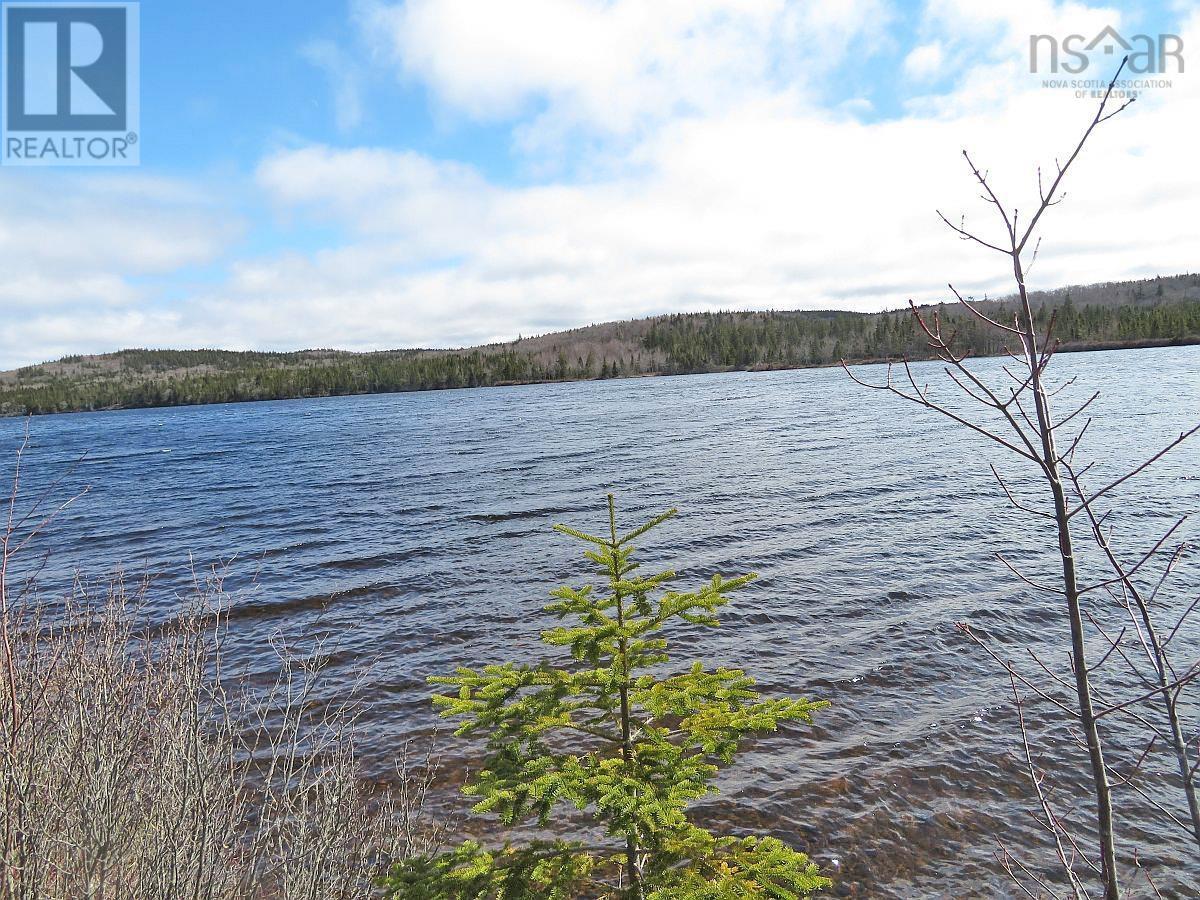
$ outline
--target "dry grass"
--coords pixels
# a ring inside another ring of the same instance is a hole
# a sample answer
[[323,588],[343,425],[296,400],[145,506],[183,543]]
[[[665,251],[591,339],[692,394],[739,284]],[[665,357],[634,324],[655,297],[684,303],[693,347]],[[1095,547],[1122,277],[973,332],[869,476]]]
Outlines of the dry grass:
[[331,705],[315,698],[325,695],[321,646],[292,647],[279,636],[272,644],[278,672],[265,683],[230,677],[224,668],[225,598],[218,581],[209,581],[168,626],[151,631],[142,624],[147,587],[117,579],[96,597],[80,584],[69,598],[49,603],[27,582],[13,589],[15,556],[29,544],[16,536],[22,523],[38,519],[16,514],[15,490],[6,531],[0,531],[0,782],[0,897],[16,900],[154,900],[252,898],[355,900],[378,895],[373,882],[395,858],[436,850],[446,831],[429,817],[426,803],[437,762],[402,754],[397,788],[381,793],[363,782],[354,745],[363,701],[352,688],[340,685],[343,700]]

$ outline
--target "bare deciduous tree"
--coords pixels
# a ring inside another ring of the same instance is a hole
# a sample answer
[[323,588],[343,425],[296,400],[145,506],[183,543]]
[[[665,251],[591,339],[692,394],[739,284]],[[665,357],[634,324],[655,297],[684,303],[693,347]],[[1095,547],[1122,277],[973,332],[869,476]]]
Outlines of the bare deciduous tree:
[[[1177,719],[1178,692],[1200,673],[1195,666],[1176,673],[1164,652],[1143,597],[1131,577],[1166,544],[1165,537],[1134,567],[1124,568],[1108,546],[1094,504],[1196,432],[1195,427],[1137,466],[1089,494],[1083,488],[1075,455],[1090,423],[1084,416],[1098,396],[1097,392],[1063,416],[1054,413],[1054,396],[1072,382],[1050,385],[1046,373],[1057,348],[1053,315],[1042,331],[1027,291],[1026,276],[1040,249],[1038,230],[1047,211],[1063,200],[1063,181],[1097,128],[1125,109],[1132,100],[1113,107],[1113,93],[1123,61],[1077,144],[1046,186],[1040,168],[1037,175],[1038,202],[1032,215],[1025,216],[999,199],[987,175],[965,150],[962,155],[983,198],[1003,226],[1002,237],[990,240],[967,228],[965,217],[956,224],[939,211],[940,219],[961,238],[1006,257],[1015,282],[1015,305],[974,303],[949,285],[956,302],[989,327],[1006,335],[1009,360],[1001,366],[1005,381],[999,387],[978,374],[955,344],[955,334],[944,334],[941,319],[910,304],[914,321],[936,356],[945,363],[944,372],[961,396],[955,402],[934,399],[928,385],[920,384],[907,358],[899,365],[904,375],[896,379],[892,365],[883,384],[864,381],[843,365],[856,382],[928,408],[1004,448],[1033,469],[1045,501],[1038,503],[992,468],[992,473],[1010,503],[1024,514],[1053,523],[1060,572],[1052,579],[1032,579],[1000,553],[999,560],[1031,589],[1059,597],[1069,626],[1070,673],[1060,675],[1030,651],[1044,685],[1018,670],[964,623],[958,627],[1006,669],[1010,678],[1029,772],[1039,801],[1038,821],[1050,834],[1073,897],[1089,897],[1087,882],[1094,876],[1107,900],[1120,897],[1112,794],[1114,783],[1140,790],[1132,781],[1145,755],[1124,775],[1117,775],[1106,758],[1100,721],[1109,715],[1126,714],[1145,722],[1137,707],[1149,698],[1160,698],[1169,714],[1184,784],[1194,809],[1194,767],[1190,766]],[[1055,808],[1027,734],[1020,690],[1028,690],[1055,707],[1078,728],[1088,757],[1096,844],[1088,849]],[[1089,591],[1119,586],[1156,672],[1146,692],[1127,700],[1112,699],[1092,682],[1097,670],[1116,655],[1124,656],[1125,633],[1110,636],[1084,607],[1080,598]],[[1084,583],[1072,528],[1079,518],[1091,522],[1094,535],[1116,573],[1093,584]],[[1001,863],[1030,898],[1055,893],[1028,867],[1002,846]],[[1088,637],[1105,643],[1107,650],[1097,661],[1089,660]]]

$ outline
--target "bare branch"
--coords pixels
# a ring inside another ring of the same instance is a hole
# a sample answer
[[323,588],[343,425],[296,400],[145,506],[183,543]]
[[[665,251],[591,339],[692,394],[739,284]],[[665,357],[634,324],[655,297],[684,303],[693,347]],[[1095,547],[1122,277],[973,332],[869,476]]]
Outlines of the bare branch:
[[1185,432],[1152,456],[1125,474],[1094,493],[1087,500],[1068,512],[1069,519],[1081,511],[1087,508],[1098,499],[1125,482],[1139,474],[1176,447],[1200,431],[1200,424]]
[[1105,110],[1121,73],[1128,61],[1127,55],[1121,63],[1109,84],[1095,116],[1085,131],[1065,164],[1059,166],[1057,174],[1049,189],[1043,196],[1042,202],[1019,241],[1015,241],[1015,252],[1018,254],[1023,251],[1029,239],[1033,235],[1042,216],[1050,204],[1046,198],[1054,198],[1067,172],[1078,157],[1095,128],[1125,109],[1133,102],[1132,98],[1111,113],[1105,114]]
[[973,241],[991,250],[1008,255],[1011,251],[995,245],[980,238],[965,229],[965,216],[962,220],[962,224],[956,225],[949,221],[939,209],[936,213],[947,226],[960,235],[960,239]]

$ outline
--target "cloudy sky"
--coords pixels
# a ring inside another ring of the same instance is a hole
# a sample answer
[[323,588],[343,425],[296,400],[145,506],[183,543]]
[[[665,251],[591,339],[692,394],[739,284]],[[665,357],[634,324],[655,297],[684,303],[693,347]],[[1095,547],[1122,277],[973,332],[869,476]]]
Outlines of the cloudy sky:
[[[1186,68],[1104,127],[1072,176],[1066,202],[1052,211],[1031,283],[1043,287],[1191,271],[1200,267],[1200,3],[1163,0],[1103,6],[1045,0],[327,0],[143,0],[141,166],[137,169],[0,169],[0,368],[129,346],[288,349],[463,345],[660,312],[738,308],[836,308],[871,310],[940,298],[948,280],[970,293],[1005,290],[1004,261],[957,240],[936,219],[935,207],[996,233],[959,156],[968,147],[1014,207],[1029,209],[1036,197],[1036,168],[1067,152],[1093,113],[1093,101],[1029,73],[1029,35],[1176,33],[1184,40]],[[1099,54],[1082,78],[1105,78],[1115,63]]]

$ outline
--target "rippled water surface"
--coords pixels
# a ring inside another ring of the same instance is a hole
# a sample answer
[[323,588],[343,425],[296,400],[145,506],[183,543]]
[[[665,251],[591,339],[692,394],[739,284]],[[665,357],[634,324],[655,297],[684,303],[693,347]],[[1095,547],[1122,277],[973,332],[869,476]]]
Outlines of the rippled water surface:
[[[1018,477],[1018,464],[919,408],[855,386],[838,370],[631,380],[61,416],[34,419],[28,488],[32,491],[87,450],[87,459],[70,480],[94,486],[45,539],[51,580],[75,566],[88,573],[154,571],[163,596],[186,582],[189,556],[201,564],[236,555],[234,587],[247,587],[231,619],[239,652],[266,662],[271,631],[336,633],[339,671],[349,673],[371,658],[368,759],[381,773],[398,743],[432,727],[424,678],[460,663],[506,660],[533,652],[547,591],[582,573],[576,543],[549,530],[555,522],[600,527],[604,493],[614,491],[628,524],[675,504],[682,515],[652,536],[642,561],[679,569],[685,581],[752,570],[762,579],[736,597],[719,630],[689,633],[682,653],[748,668],[768,691],[795,691],[833,701],[816,726],[756,742],[722,781],[723,793],[703,811],[710,821],[760,828],[806,848],[838,878],[840,895],[891,898],[1016,896],[994,860],[997,838],[1039,863],[1047,860],[1045,841],[1028,820],[1029,801],[1004,676],[954,631],[954,622],[969,621],[1015,658],[1028,646],[1061,663],[1066,627],[1053,601],[1035,596],[994,560],[1000,550],[1037,572],[1053,537],[1006,506],[987,468],[992,461]],[[1099,460],[1095,483],[1200,419],[1200,347],[1060,356],[1056,367],[1104,393],[1085,449]],[[1171,455],[1123,493],[1118,535],[1143,549],[1174,515],[1200,507],[1200,441]],[[1165,896],[1200,897],[1196,859],[1159,819],[1131,836]],[[1045,764],[1067,790],[1079,754],[1059,741]],[[1200,566],[1185,560],[1168,603],[1200,590]],[[1149,790],[1170,785],[1167,760],[1152,760]],[[17,442],[21,423],[0,420],[5,451]],[[1038,740],[1045,740],[1046,711],[1030,709]],[[1113,743],[1131,748],[1131,736],[1114,725]],[[451,743],[451,760],[464,760],[471,749]],[[1200,628],[1178,639],[1200,648]],[[938,368],[923,364],[918,377],[936,379]]]

